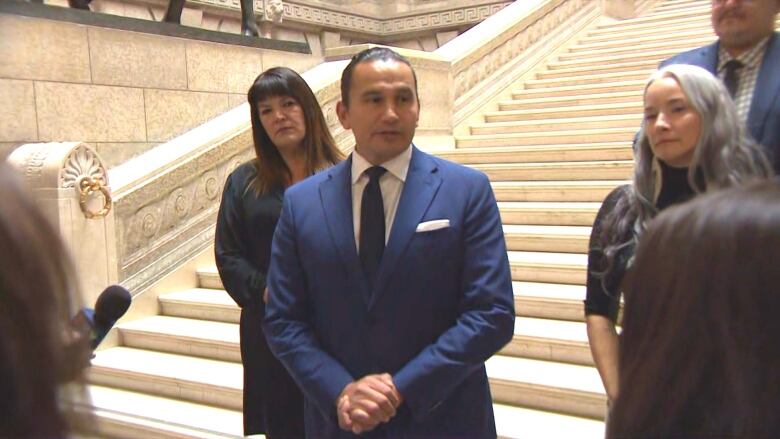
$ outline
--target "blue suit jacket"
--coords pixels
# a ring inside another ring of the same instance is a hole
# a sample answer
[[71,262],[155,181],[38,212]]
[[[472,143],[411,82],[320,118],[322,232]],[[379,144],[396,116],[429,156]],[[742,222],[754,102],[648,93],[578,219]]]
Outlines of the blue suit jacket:
[[[496,436],[491,397],[484,362],[512,338],[515,316],[510,272],[499,213],[488,179],[480,172],[439,159],[413,148],[410,166],[373,292],[368,290],[354,240],[351,194],[351,159],[290,187],[285,194],[283,211],[274,236],[268,280],[270,294],[265,323],[269,345],[306,394],[305,420],[307,432],[317,438],[354,436],[338,428],[335,411],[337,397],[347,384],[368,374],[389,372],[405,401],[392,421],[361,437],[455,437],[484,438]],[[448,218],[450,227],[428,232],[415,232],[418,223]]]
[[[772,161],[776,173],[780,173],[780,33],[776,32],[770,38],[759,73],[747,120],[748,130],[756,141],[764,146]],[[699,66],[715,74],[717,70],[719,42],[679,54],[661,63],[661,67],[671,64],[687,64]]]

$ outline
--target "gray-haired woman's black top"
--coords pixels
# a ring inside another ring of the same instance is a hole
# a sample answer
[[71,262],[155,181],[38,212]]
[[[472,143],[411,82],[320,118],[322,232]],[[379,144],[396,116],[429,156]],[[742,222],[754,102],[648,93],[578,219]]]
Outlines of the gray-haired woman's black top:
[[[604,276],[600,274],[605,272],[607,268],[607,261],[603,251],[607,243],[607,237],[611,236],[608,230],[605,235],[603,228],[605,221],[613,211],[620,200],[627,198],[632,189],[632,185],[624,185],[616,188],[605,198],[594,222],[589,242],[588,265],[586,288],[586,298],[584,302],[586,315],[601,315],[609,318],[613,321],[617,321],[621,291],[620,285],[626,273],[626,267],[634,252],[634,246],[630,245],[621,250],[615,258],[613,268]],[[656,204],[659,211],[671,205],[686,201],[696,195],[688,181],[688,168],[673,168],[661,163],[662,177],[662,187]]]

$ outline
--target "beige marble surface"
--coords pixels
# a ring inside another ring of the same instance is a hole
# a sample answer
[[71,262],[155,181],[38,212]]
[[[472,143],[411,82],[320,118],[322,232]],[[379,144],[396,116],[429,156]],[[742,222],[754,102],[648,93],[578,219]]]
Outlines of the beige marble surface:
[[0,125],[0,142],[27,142],[34,141],[38,138],[36,117],[34,88],[32,81],[0,79]]
[[147,139],[152,142],[163,142],[169,140],[175,136],[183,133],[190,128],[201,124],[223,113],[228,110],[228,95],[224,93],[214,93],[183,91],[153,90],[144,90],[144,100],[146,112],[146,119]]
[[46,20],[0,14],[0,73],[0,77],[33,80],[44,80],[86,83],[90,82],[90,65],[88,47],[87,31],[85,26]]
[[96,84],[117,85],[135,87],[186,90],[188,85],[185,46],[185,40],[174,38],[101,28],[89,27],[90,56],[92,68],[92,82]]
[[189,89],[195,91],[223,92],[236,93],[246,92],[258,74],[263,71],[263,55],[261,51],[250,48],[211,43],[189,42],[185,45],[187,49],[187,59],[186,66],[188,78]]
[[45,141],[127,142],[146,142],[144,114],[143,90],[132,88],[48,82],[36,82],[35,86],[40,140]]

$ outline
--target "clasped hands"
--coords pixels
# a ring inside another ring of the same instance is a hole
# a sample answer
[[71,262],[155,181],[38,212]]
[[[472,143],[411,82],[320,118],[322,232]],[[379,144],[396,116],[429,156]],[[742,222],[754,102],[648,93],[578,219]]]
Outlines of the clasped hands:
[[358,434],[372,430],[380,423],[387,422],[396,414],[396,410],[402,402],[402,397],[396,388],[389,373],[368,375],[345,386],[337,400],[337,414],[340,428]]

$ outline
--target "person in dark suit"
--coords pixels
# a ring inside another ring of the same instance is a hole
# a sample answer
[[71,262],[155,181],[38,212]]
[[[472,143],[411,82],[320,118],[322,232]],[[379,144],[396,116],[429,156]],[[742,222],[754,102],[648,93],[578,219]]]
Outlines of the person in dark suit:
[[774,31],[775,19],[780,9],[780,0],[712,0],[711,21],[718,39],[715,43],[679,54],[661,63],[661,67],[673,64],[692,64],[706,69],[723,80],[735,101],[740,117],[755,140],[765,148],[773,163],[775,172],[780,173],[780,73],[780,33]]
[[477,171],[428,155],[411,145],[420,110],[415,74],[408,60],[389,49],[375,47],[356,54],[342,74],[341,95],[337,110],[342,125],[354,133],[357,149],[346,161],[287,190],[273,244],[265,325],[271,349],[288,369],[306,395],[305,420],[307,433],[319,438],[374,437],[445,437],[496,438],[496,432],[489,386],[484,362],[512,338],[515,316],[510,272],[499,212],[487,176]]
[[343,157],[332,139],[317,100],[303,78],[289,68],[277,67],[268,70],[258,76],[248,93],[256,158],[238,167],[227,179],[218,216],[215,243],[216,264],[225,289],[241,308],[240,332],[241,354],[244,367],[244,430],[246,435],[265,433],[268,438],[303,438],[303,406],[302,395],[283,367],[269,351],[261,326],[265,308],[264,295],[273,234],[282,206],[282,198],[285,188],[322,169],[341,161]]

